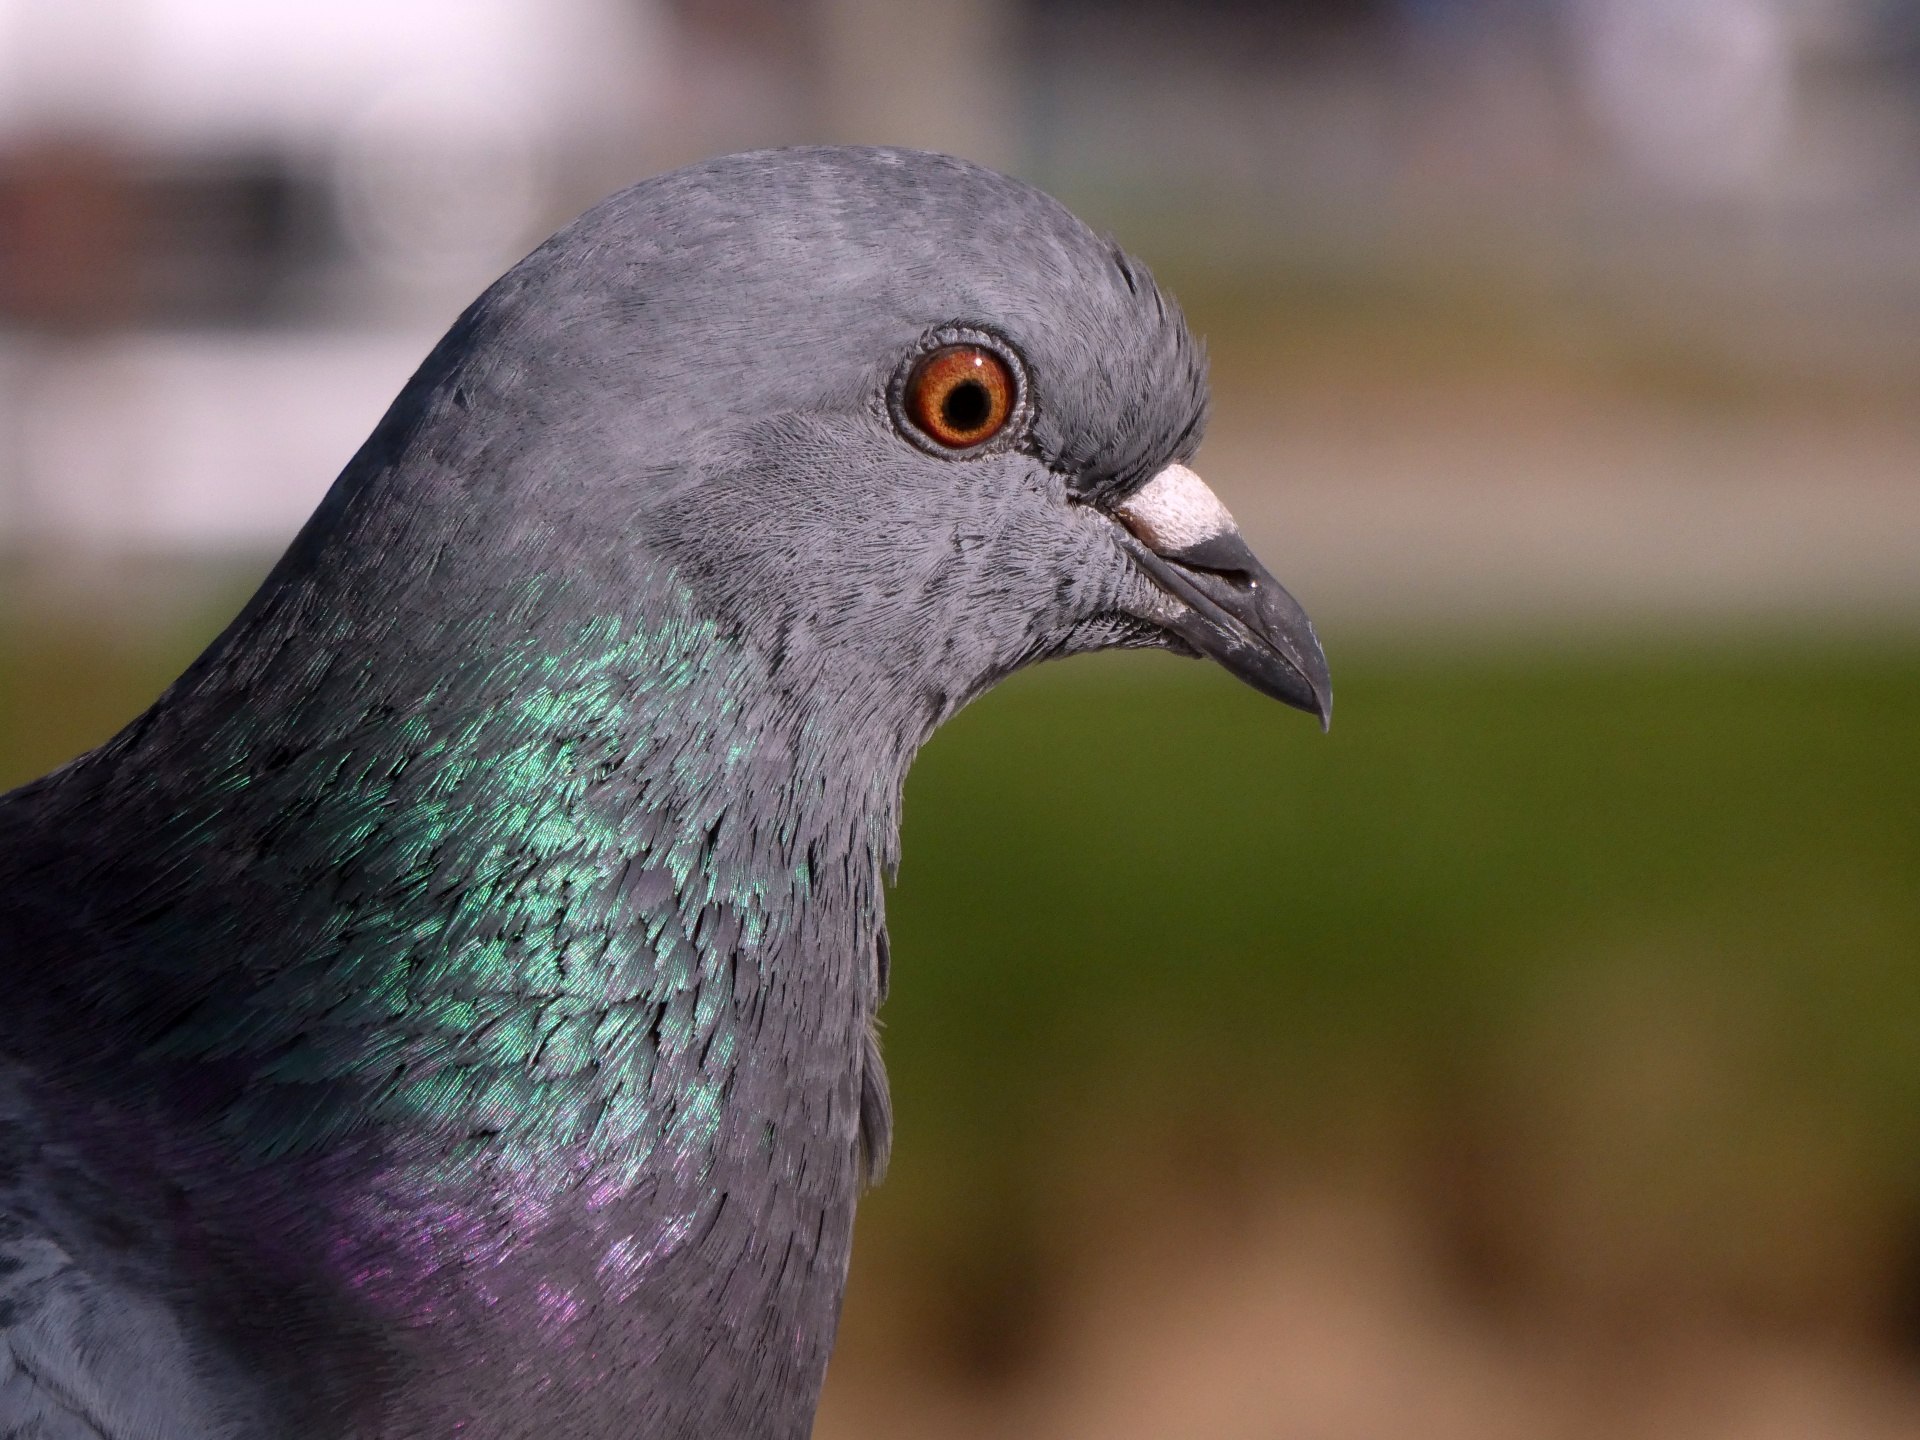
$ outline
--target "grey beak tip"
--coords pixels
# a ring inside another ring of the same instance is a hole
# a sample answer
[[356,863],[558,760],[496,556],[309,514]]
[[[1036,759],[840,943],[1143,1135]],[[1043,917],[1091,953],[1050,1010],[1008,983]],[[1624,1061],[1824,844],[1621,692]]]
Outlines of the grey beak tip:
[[1310,659],[1319,661],[1311,673],[1303,670],[1300,677],[1310,696],[1290,702],[1318,719],[1323,734],[1330,732],[1333,701],[1329,675],[1323,652],[1319,648],[1316,639]]

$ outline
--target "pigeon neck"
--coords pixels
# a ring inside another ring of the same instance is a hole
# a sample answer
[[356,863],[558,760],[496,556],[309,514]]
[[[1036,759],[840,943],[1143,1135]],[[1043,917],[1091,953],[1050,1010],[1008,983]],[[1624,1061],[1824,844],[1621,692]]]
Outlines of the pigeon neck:
[[[807,702],[814,690],[769,686],[764,661],[671,595],[640,617],[576,616],[480,644],[427,637],[449,668],[423,676],[402,662],[421,638],[401,626],[341,636],[329,654],[289,644],[268,613],[200,662],[162,704],[69,779],[75,812],[119,812],[112,832],[136,837],[116,911],[89,917],[111,931],[142,933],[141,975],[99,990],[128,999],[127,1025],[176,1016],[146,1052],[196,1078],[173,1090],[212,1112],[231,1162],[233,1215],[308,1213],[308,1231],[260,1242],[259,1268],[348,1291],[449,1364],[476,1347],[529,1356],[606,1353],[610,1323],[663,1355],[751,1319],[754,1334],[804,1334],[812,1351],[792,1359],[792,1404],[810,1406],[837,1312],[871,1092],[869,1025],[878,998],[882,876],[893,854],[899,788],[915,735]],[[714,1265],[730,1267],[729,1313],[711,1315]],[[288,1190],[288,1206],[259,1205],[266,1186]]]
[[[252,1057],[235,1121],[276,1150],[301,1151],[372,1112],[403,1130],[498,1131],[498,1146],[621,1156],[627,1182],[663,1142],[683,1149],[701,1142],[692,1096],[713,1095],[766,1044],[853,1053],[874,1001],[874,951],[910,738],[772,684],[754,650],[696,615],[682,592],[656,585],[640,614],[583,614],[561,583],[485,618],[448,614],[427,634],[392,615],[316,622],[314,596],[286,590],[257,606],[161,703],[72,778],[76,812],[119,811],[142,884],[123,888],[129,907],[163,906],[182,921],[144,934],[223,935],[220,949],[151,955],[145,986],[115,985],[150,1014],[182,1014],[160,1046],[170,1056]],[[338,1104],[314,1104],[313,1086],[339,1087]]]

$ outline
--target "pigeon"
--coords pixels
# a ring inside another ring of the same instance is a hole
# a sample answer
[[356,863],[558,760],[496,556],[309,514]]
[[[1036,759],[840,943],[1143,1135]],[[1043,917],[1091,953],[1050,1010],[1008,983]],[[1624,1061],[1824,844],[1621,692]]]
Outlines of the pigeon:
[[962,160],[888,148],[798,148],[720,158],[641,183],[586,211],[485,291],[437,344],[243,611],[152,707],[106,744],[0,800],[0,1340],[0,1435],[46,1439],[603,1437],[789,1440],[809,1434],[838,1320],[857,1196],[886,1166],[891,1108],[873,1026],[891,964],[882,916],[908,764],[939,723],[1023,665],[1118,646],[1198,655],[1326,723],[1329,670],[1310,624],[1191,466],[1208,406],[1203,352],[1146,269],[1042,192]]

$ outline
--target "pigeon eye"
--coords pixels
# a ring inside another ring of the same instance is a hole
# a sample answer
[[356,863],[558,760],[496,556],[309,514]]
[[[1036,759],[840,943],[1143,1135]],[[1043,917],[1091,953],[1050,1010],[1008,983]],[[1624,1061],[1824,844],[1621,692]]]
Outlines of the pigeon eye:
[[980,345],[956,344],[935,349],[920,359],[910,374],[903,397],[906,416],[926,436],[943,448],[958,450],[979,446],[1002,431],[1013,414],[1017,395],[1016,381],[1007,362],[992,350]]

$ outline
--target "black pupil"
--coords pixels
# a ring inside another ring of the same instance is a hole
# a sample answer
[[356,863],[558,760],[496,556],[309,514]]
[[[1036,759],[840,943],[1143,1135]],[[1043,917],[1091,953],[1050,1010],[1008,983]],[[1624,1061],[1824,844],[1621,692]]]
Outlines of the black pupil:
[[977,380],[968,379],[956,384],[943,399],[941,406],[941,418],[949,428],[958,433],[970,433],[984,427],[990,419],[992,403],[987,387]]

